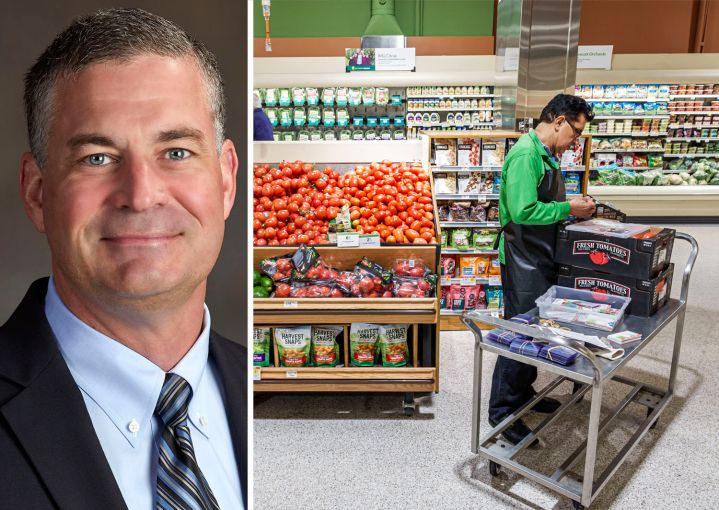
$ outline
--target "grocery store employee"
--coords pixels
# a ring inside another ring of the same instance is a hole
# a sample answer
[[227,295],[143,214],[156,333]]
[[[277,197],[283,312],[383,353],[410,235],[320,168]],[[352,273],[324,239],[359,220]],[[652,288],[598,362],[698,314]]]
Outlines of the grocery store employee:
[[[537,127],[521,137],[509,152],[502,169],[499,206],[502,235],[499,245],[499,252],[504,299],[504,315],[507,319],[535,308],[535,300],[557,281],[554,253],[557,223],[571,215],[581,218],[590,217],[595,208],[593,200],[581,196],[566,200],[564,183],[559,162],[561,153],[574,143],[581,134],[587,121],[593,119],[593,113],[584,99],[570,95],[558,94],[543,109]],[[494,426],[526,403],[536,394],[532,386],[538,373],[535,367],[499,356],[494,370],[489,408],[489,422]],[[520,419],[504,434],[505,438],[515,444],[531,431]],[[534,411],[552,413],[560,404],[555,399],[545,398],[536,405]]]
[[51,43],[26,75],[25,100],[31,152],[22,155],[20,177],[24,208],[37,230],[46,235],[51,254],[52,277],[35,281],[12,316],[0,329],[0,459],[0,509],[64,510],[239,509],[246,508],[246,349],[212,332],[205,298],[207,277],[220,252],[225,222],[233,204],[238,161],[233,142],[224,138],[224,103],[221,79],[214,55],[170,21],[137,9],[105,10],[76,20]]

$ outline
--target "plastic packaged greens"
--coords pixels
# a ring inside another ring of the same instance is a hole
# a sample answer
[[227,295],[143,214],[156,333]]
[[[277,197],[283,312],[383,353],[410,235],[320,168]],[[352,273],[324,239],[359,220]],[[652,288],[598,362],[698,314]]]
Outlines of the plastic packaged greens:
[[280,137],[280,141],[295,141],[296,139],[295,135],[293,132],[289,131],[284,131],[286,132],[281,132]]
[[307,122],[309,126],[315,126],[319,125],[321,117],[321,112],[320,108],[316,106],[308,107],[307,114]]
[[280,106],[290,106],[290,105],[292,101],[290,93],[290,90],[286,88],[281,88],[283,89],[279,89],[279,96],[278,100]]
[[387,105],[389,102],[389,89],[384,87],[377,87],[375,93],[375,100],[377,105]]
[[334,126],[335,122],[335,112],[334,108],[323,108],[322,113],[322,121],[324,126],[330,127]]
[[317,88],[312,87],[308,87],[306,90],[306,101],[309,106],[315,106],[319,104],[319,92]]
[[311,357],[313,366],[329,366],[333,367],[337,365],[339,360],[339,346],[337,342],[337,336],[343,332],[342,326],[312,326],[312,335]]
[[310,132],[306,130],[300,130],[297,134],[297,141],[309,141],[310,139]]
[[279,328],[275,328],[274,332],[281,366],[292,367],[303,367],[308,365],[311,337],[311,326],[296,326],[298,327]]
[[407,365],[408,355],[408,346],[407,339],[408,325],[381,325],[379,328],[379,341],[382,363],[383,366],[403,366]]
[[255,327],[253,330],[253,364],[256,366],[269,366],[270,362],[270,353],[271,333],[270,328]]
[[293,108],[293,124],[296,126],[304,126],[306,122],[306,113],[305,108],[301,107]]
[[335,102],[335,98],[336,92],[334,87],[328,87],[323,89],[322,94],[322,104],[325,106],[333,106]]
[[292,125],[292,110],[288,108],[281,108],[278,110],[279,118],[279,122],[280,126],[284,127],[288,127]]
[[376,91],[375,87],[364,87],[362,90],[362,103],[365,105],[370,106],[375,104],[375,95]]
[[338,126],[344,127],[348,126],[349,122],[349,111],[345,108],[338,108],[336,111],[336,121]]
[[351,364],[357,366],[373,366],[374,362],[379,334],[379,326],[373,324],[359,323],[352,323],[350,329],[350,348]]
[[294,106],[304,106],[306,101],[306,93],[305,88],[301,87],[293,87],[292,90],[292,101]]
[[276,106],[278,103],[278,89],[274,88],[270,88],[266,89],[265,88],[263,101],[266,106]]
[[[359,106],[362,102],[362,88],[349,88],[348,93],[348,104],[351,106]],[[338,98],[338,105],[339,103],[339,96]]]
[[350,140],[352,136],[352,132],[349,130],[341,130],[339,134],[339,139],[342,140]]
[[324,132],[324,140],[328,141],[331,140],[337,140],[337,136],[334,130],[328,130]]
[[314,131],[310,131],[309,136],[310,141],[320,141],[323,139],[323,135],[322,131],[318,130],[312,130]]
[[278,125],[277,110],[274,108],[267,108],[264,110],[272,126],[274,127]]
[[349,91],[347,87],[338,87],[335,91],[335,100],[338,106],[347,106],[349,98]]

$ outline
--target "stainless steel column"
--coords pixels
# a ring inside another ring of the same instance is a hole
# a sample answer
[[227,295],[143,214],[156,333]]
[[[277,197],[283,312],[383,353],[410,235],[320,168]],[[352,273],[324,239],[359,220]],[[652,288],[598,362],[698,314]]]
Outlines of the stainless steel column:
[[574,93],[581,0],[498,0],[496,43],[497,48],[496,87],[498,115],[496,119],[498,127],[506,129],[515,129],[519,119],[538,118],[544,105],[557,93]]

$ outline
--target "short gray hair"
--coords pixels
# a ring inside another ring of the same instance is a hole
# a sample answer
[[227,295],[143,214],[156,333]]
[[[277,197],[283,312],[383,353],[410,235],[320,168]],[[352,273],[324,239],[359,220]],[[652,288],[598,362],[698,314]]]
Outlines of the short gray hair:
[[106,62],[126,62],[138,56],[149,54],[176,58],[191,57],[196,61],[205,81],[210,108],[213,114],[217,149],[218,153],[224,140],[225,102],[222,80],[216,58],[202,43],[193,39],[182,29],[166,19],[137,8],[103,10],[74,20],[46,49],[26,74],[24,98],[30,149],[39,166],[43,168],[47,161],[48,132],[53,112],[52,96],[53,88],[58,79],[74,77],[90,65]]

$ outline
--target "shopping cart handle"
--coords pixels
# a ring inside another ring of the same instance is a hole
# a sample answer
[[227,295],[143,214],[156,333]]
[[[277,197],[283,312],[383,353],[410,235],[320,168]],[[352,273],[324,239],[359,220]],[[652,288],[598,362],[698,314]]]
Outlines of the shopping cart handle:
[[680,301],[682,304],[686,304],[688,296],[689,286],[689,282],[692,271],[698,255],[698,243],[692,236],[681,232],[675,232],[675,238],[687,241],[691,246],[691,251],[684,269],[680,297]]

